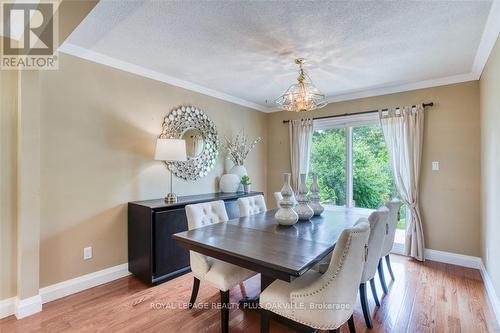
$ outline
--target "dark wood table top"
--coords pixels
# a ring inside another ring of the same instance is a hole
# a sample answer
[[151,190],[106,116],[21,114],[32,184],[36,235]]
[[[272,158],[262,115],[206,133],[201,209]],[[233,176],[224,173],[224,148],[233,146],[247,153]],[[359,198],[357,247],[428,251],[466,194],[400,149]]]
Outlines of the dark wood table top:
[[305,222],[300,221],[295,225],[288,227],[278,225],[274,217],[276,210],[215,224],[184,232],[174,234],[173,238],[183,246],[191,250],[250,269],[274,278],[290,281],[304,273],[332,251],[337,240],[344,229],[353,225],[359,218],[368,217],[372,210],[359,208],[353,208],[335,207],[324,211],[322,215]]

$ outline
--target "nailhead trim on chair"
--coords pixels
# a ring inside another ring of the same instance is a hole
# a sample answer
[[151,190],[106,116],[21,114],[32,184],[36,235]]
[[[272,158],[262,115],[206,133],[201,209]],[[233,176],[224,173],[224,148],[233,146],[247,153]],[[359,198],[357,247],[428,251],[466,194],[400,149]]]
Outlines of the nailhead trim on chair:
[[[296,304],[298,298],[315,295],[319,293],[328,287],[335,279],[342,268],[348,251],[350,248],[351,243],[352,235],[362,233],[360,232],[355,232],[351,231],[345,247],[341,257],[340,263],[337,269],[331,277],[322,287],[315,291],[305,294],[291,295],[291,302]],[[296,310],[292,309],[292,313],[291,317],[290,317],[279,311],[276,311],[277,314],[313,328],[318,329],[326,330],[335,329],[339,328],[345,322],[339,323],[341,324],[322,327],[318,326],[310,322],[303,321],[295,319],[295,311]]]

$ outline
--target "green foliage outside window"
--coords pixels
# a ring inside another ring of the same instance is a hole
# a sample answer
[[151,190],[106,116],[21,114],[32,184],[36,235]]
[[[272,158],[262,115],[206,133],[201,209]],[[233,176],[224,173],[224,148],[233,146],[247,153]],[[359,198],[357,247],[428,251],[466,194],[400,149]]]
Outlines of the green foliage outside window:
[[[381,128],[377,125],[353,128],[353,198],[355,206],[375,209],[382,205],[385,201],[396,196],[388,155]],[[314,131],[310,167],[310,174],[314,173],[318,174],[320,189],[320,199],[322,203],[328,204],[345,205],[346,201],[346,151],[345,128],[320,131]]]

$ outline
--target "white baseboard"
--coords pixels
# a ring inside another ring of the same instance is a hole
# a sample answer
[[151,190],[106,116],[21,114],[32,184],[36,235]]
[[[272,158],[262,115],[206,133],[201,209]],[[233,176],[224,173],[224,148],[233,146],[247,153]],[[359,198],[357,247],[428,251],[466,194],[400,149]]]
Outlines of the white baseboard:
[[486,292],[492,308],[495,317],[497,322],[497,329],[500,328],[500,300],[494,288],[491,280],[485,266],[484,265],[482,261],[481,260],[481,265],[480,270],[483,281],[485,286]]
[[22,299],[16,298],[15,307],[15,315],[17,319],[21,319],[39,312],[42,311],[42,301],[39,294],[28,298]]
[[91,273],[75,278],[45,287],[40,289],[40,295],[43,303],[49,302],[99,285],[130,275],[128,268],[128,263],[115,266]]
[[59,299],[102,284],[130,275],[127,263],[123,264],[101,270],[45,287],[40,289],[38,295],[26,299],[20,300],[16,297],[8,298],[10,299],[0,300],[0,319],[14,314],[18,320],[41,311],[42,309],[42,304]]
[[477,257],[448,252],[429,249],[425,249],[424,252],[425,259],[451,264],[459,266],[471,268],[480,269],[482,263],[481,258]]
[[0,300],[0,319],[1,319],[14,314],[15,313],[16,297],[11,297],[13,298],[3,299],[5,300]]
[[[482,261],[481,258],[477,257],[471,256],[448,252],[429,249],[424,249],[424,255],[426,260],[428,260],[451,264],[459,266],[471,268],[480,269]],[[404,255],[404,245],[402,244],[395,243],[391,252],[392,253],[400,255]]]

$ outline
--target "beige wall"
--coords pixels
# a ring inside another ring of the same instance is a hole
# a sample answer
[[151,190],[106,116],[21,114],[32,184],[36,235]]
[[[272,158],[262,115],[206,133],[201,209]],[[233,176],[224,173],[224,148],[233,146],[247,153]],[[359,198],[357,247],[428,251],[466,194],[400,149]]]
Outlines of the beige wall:
[[[236,134],[244,129],[246,134],[253,137],[262,136],[263,140],[250,155],[246,165],[255,190],[266,191],[267,141],[267,114],[220,100],[66,55],[60,54],[60,70],[41,72],[41,215],[40,288],[45,286],[112,266],[127,262],[127,201],[164,197],[168,187],[168,173],[163,163],[152,160],[156,135],[160,134],[163,118],[170,109],[181,104],[191,104],[202,108],[216,124],[220,138]],[[215,167],[209,175],[196,182],[186,182],[174,178],[174,191],[181,195],[217,192],[216,178],[224,173],[224,153],[222,149]],[[93,246],[93,260],[83,261],[84,246]]]
[[16,238],[17,182],[17,112],[17,83],[18,75],[17,71],[10,71],[0,70],[0,264],[0,300],[11,297],[16,295]]
[[481,141],[481,157],[482,163],[481,196],[482,208],[481,212],[482,218],[482,257],[497,294],[500,295],[500,262],[498,258],[500,251],[500,213],[499,209],[500,197],[500,42],[497,40],[496,46],[490,56],[480,80],[480,92],[481,126],[482,130]]
[[[480,158],[479,150],[480,136],[479,113],[479,88],[478,81],[380,96],[330,104],[323,109],[315,111],[311,116],[321,116],[366,111],[392,106],[413,104],[433,101],[436,105],[427,111],[425,122],[425,134],[421,178],[421,205],[426,248],[476,256],[480,254],[479,207]],[[288,128],[281,120],[295,118],[306,115],[286,112],[278,112],[270,115],[269,127],[268,170],[268,196],[282,187],[281,173],[290,171]],[[440,172],[431,172],[431,161],[440,161]]]

